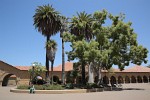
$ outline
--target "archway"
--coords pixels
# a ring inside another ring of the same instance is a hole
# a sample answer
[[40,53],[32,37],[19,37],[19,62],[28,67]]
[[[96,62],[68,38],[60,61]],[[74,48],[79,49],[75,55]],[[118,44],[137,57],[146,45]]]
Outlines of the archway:
[[137,76],[137,79],[138,83],[142,83],[142,79],[141,76]]
[[107,76],[104,76],[103,79],[103,83],[105,84],[109,84],[109,80]]
[[130,79],[127,75],[125,78],[125,83],[130,83]]
[[88,76],[85,78],[86,82],[87,83],[89,79],[89,76]]
[[96,83],[98,83],[98,76],[95,76],[94,81]]
[[136,83],[136,78],[133,76],[131,76],[131,83]]
[[143,81],[144,83],[148,83],[148,78],[145,76],[143,76]]
[[116,84],[116,78],[113,76],[111,76],[110,80],[111,84]]
[[53,82],[58,83],[59,83],[59,77],[57,76],[53,76]]
[[77,85],[78,84],[81,84],[82,82],[82,77],[80,76],[78,76],[76,80]]
[[6,77],[5,75],[2,81],[2,86],[15,85],[17,85],[17,81],[15,80],[17,80],[15,75],[11,74],[7,74]]
[[123,83],[123,79],[122,76],[119,76],[118,78],[118,82],[119,84]]

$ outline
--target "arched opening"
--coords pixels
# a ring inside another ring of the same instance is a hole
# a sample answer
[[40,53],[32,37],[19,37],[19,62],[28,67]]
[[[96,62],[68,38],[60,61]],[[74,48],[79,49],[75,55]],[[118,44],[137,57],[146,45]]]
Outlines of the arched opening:
[[125,83],[130,83],[130,79],[127,75],[125,78]]
[[149,77],[149,83],[150,81],[150,75]]
[[53,82],[58,83],[59,83],[59,77],[57,76],[53,76]]
[[82,82],[82,77],[80,76],[78,76],[76,80],[77,85],[78,84],[81,84]]
[[119,76],[118,78],[118,82],[119,84],[123,83],[123,79],[122,76]]
[[145,76],[143,76],[143,81],[144,83],[148,83],[148,78]]
[[142,79],[141,76],[137,76],[137,81],[138,83],[142,83]]
[[131,76],[131,83],[136,83],[136,78],[133,76]]
[[17,80],[16,75],[11,74],[7,74],[3,79],[2,84],[2,86],[6,86],[10,85],[13,86],[17,85]]
[[113,76],[111,76],[110,80],[111,84],[116,84],[116,78]]
[[107,76],[104,76],[103,79],[103,83],[105,84],[109,84],[109,80]]
[[94,79],[94,82],[97,83],[98,83],[98,77],[97,75]]
[[89,79],[88,75],[85,79],[86,80],[86,84],[87,83]]

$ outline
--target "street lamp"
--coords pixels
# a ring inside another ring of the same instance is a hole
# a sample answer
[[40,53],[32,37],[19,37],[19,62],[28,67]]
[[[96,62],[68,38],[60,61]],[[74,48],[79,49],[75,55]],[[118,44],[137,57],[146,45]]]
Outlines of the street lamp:
[[35,64],[32,64],[32,83],[33,85],[34,74]]

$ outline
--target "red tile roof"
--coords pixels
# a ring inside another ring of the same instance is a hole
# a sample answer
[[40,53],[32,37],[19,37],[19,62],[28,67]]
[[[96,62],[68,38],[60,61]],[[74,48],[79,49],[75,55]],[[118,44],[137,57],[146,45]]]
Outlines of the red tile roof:
[[[65,71],[68,71],[73,70],[73,63],[71,62],[66,62],[65,65]],[[58,65],[57,67],[54,67],[54,71],[62,71],[62,65]]]
[[[65,71],[68,71],[73,70],[73,63],[71,62],[66,62],[65,65]],[[30,66],[15,66],[17,69],[25,71],[26,70],[28,70],[32,67]],[[55,67],[54,65],[53,71],[62,71],[62,65],[59,65]],[[52,69],[50,68],[49,68],[50,70]]]
[[32,67],[28,66],[15,66],[17,69],[25,71],[30,69]]
[[[131,67],[122,71],[119,70],[121,69],[117,69],[113,68],[113,72],[150,72],[150,68],[136,65],[136,66]],[[65,71],[68,71],[73,70],[73,63],[71,62],[66,62],[65,65]],[[29,66],[16,66],[17,69],[22,70],[30,70],[28,69],[32,67]],[[53,68],[55,69],[52,70],[57,71],[62,71],[62,65],[59,65]],[[108,72],[106,70],[102,70],[102,72]],[[50,69],[51,71],[51,68]]]
[[123,70],[123,72],[150,72],[150,68],[136,65],[137,66],[134,66],[130,68]]

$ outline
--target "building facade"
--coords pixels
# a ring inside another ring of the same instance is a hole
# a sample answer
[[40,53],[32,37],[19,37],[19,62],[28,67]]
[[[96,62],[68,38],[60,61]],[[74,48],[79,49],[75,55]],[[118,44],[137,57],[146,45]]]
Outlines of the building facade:
[[[150,81],[150,68],[140,66],[136,66],[129,68],[122,71],[121,71],[118,69],[113,69],[110,71],[102,70],[103,83],[108,84],[119,84],[136,83],[149,83]],[[9,84],[10,80],[14,79],[16,83],[16,85],[19,84],[29,84],[30,78],[30,73],[28,72],[29,68],[32,68],[29,66],[13,66],[2,61],[0,61],[0,86],[7,86]],[[53,78],[54,76],[54,81],[56,81],[61,80],[62,74],[62,65],[60,65],[55,67],[54,66]],[[67,74],[67,72],[73,70],[73,63],[71,62],[66,62],[65,65],[65,74]],[[76,79],[76,83],[79,83],[81,81],[81,77],[79,77]],[[86,72],[86,80],[88,80],[88,72]],[[95,77],[95,82],[97,82],[97,76],[93,76]],[[44,73],[42,76],[44,77]],[[67,80],[66,81],[67,83]]]

